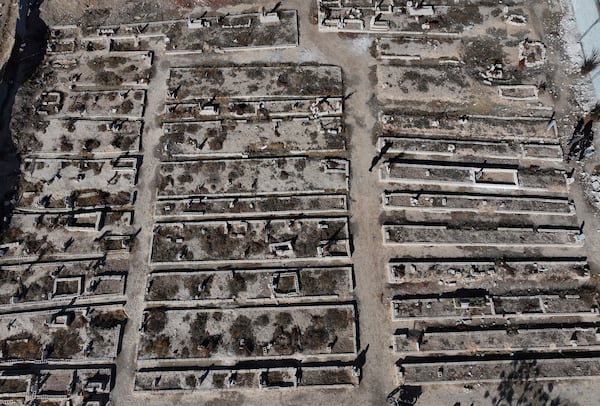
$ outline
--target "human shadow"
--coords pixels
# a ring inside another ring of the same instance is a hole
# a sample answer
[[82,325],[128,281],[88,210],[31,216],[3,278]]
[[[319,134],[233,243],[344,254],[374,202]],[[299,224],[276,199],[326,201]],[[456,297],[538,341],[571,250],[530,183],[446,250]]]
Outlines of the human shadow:
[[411,406],[416,404],[422,393],[422,387],[418,386],[405,385],[401,385],[388,394],[386,398],[386,404],[394,406]]
[[493,393],[486,391],[483,398],[490,400],[491,405],[496,406],[575,406],[576,404],[557,395],[553,394],[554,386],[553,382],[545,382],[538,379],[541,378],[541,368],[538,364],[537,360],[513,360],[510,369],[502,372],[500,376],[501,380]]

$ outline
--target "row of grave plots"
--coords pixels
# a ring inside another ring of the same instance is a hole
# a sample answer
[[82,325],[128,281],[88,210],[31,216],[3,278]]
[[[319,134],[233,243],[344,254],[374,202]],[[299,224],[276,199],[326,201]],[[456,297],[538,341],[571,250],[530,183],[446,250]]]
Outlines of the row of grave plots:
[[[581,252],[584,236],[568,193],[569,178],[562,165],[562,154],[555,131],[548,127],[548,118],[498,118],[467,116],[415,116],[389,110],[379,115],[377,148],[382,160],[379,175],[385,189],[382,194],[382,238],[392,257],[388,264],[389,288],[393,293],[391,303],[392,345],[397,361],[395,374],[398,384],[413,384],[499,382],[514,369],[525,368],[535,374],[535,379],[590,378],[597,374],[592,361],[600,343],[597,291],[589,285],[589,267]],[[433,258],[396,257],[398,251],[423,247],[437,247]]]
[[82,47],[63,53],[48,53],[33,79],[25,83],[18,94],[11,125],[12,131],[19,134],[18,142],[22,157],[19,192],[9,228],[2,233],[0,248],[0,300],[2,397],[33,399],[56,399],[80,403],[83,398],[105,404],[113,384],[114,362],[120,348],[122,329],[127,320],[124,310],[126,284],[129,267],[129,251],[136,231],[133,224],[146,92],[152,73],[153,54],[149,52],[113,52]]
[[395,259],[388,264],[390,287],[397,293],[390,302],[390,316],[395,329],[391,344],[396,360],[395,378],[398,384],[406,385],[499,383],[506,379],[514,379],[514,373],[522,372],[523,381],[536,380],[597,379],[597,357],[600,341],[599,299],[597,291],[589,282],[589,268],[585,258],[528,257],[507,259],[431,258],[423,259],[403,258]]
[[12,132],[20,134],[17,140],[22,157],[20,191],[16,200],[11,230],[3,236],[0,261],[5,262],[62,259],[72,256],[83,258],[87,255],[93,256],[109,251],[128,252],[131,239],[138,171],[141,160],[140,150],[144,123],[143,119],[146,101],[146,89],[152,77],[153,52],[112,52],[108,50],[91,50],[82,46],[73,50],[69,55],[52,53],[46,56],[33,79],[25,83],[17,97],[17,107],[11,121]]
[[41,364],[17,365],[3,370],[3,374],[0,380],[0,401],[4,404],[35,404],[48,405],[63,404],[104,405],[109,401],[109,393],[114,381],[114,368],[107,366],[97,366],[84,364],[64,366],[60,368]]
[[521,368],[527,368],[525,380],[597,379],[597,356],[600,343],[600,331],[598,321],[598,299],[595,291],[580,289],[570,294],[533,294],[529,292],[521,295],[492,294],[488,291],[456,291],[441,295],[417,296],[400,296],[392,300],[391,317],[397,328],[392,337],[391,347],[398,360],[396,364],[396,377],[398,384],[469,384],[499,382]]
[[529,15],[527,8],[518,3],[509,7],[501,4],[495,6],[485,2],[475,1],[470,1],[460,5],[455,2],[441,0],[431,1],[426,4],[419,2],[407,2],[399,4],[393,0],[316,0],[318,8],[317,21],[320,32],[341,32],[398,35],[422,35],[427,34],[432,36],[457,37],[466,32],[470,32],[475,35],[492,27],[512,28],[516,30],[528,25]]
[[[346,157],[346,138],[342,120],[343,86],[341,68],[323,65],[273,65],[269,66],[241,66],[172,68],[168,79],[156,197],[152,248],[149,260],[152,268],[145,291],[146,308],[141,325],[135,390],[141,391],[172,391],[271,388],[334,387],[358,384],[359,371],[354,366],[358,345],[358,325],[353,293],[354,279],[351,263],[351,241],[347,216],[350,167]],[[268,368],[276,360],[279,368]]]
[[385,245],[392,246],[423,245],[449,247],[453,246],[516,249],[535,247],[556,247],[556,251],[567,252],[569,248],[582,246],[584,235],[577,221],[573,204],[568,197],[570,179],[562,162],[562,153],[554,128],[548,129],[548,119],[524,118],[494,118],[467,116],[411,116],[395,111],[388,111],[379,115],[377,149],[383,163],[379,167],[379,176],[386,189],[381,196],[384,210],[382,231]]
[[[552,112],[552,90],[531,83],[551,83],[546,67],[547,51],[544,43],[531,39],[541,35],[530,20],[535,15],[528,5],[488,6],[475,1],[461,7],[442,1],[424,7],[421,3],[399,6],[392,2],[350,1],[320,1],[322,22],[330,13],[347,22],[375,16],[373,23],[387,26],[391,34],[375,38],[372,44],[372,56],[378,59],[375,75],[377,94],[380,107],[374,132],[378,154],[373,162],[373,168],[380,160],[379,177],[385,188],[382,195],[384,211],[382,233],[387,247],[436,246],[442,249],[459,246],[474,249],[529,250],[557,247],[562,250],[583,245],[583,236],[568,195],[569,174],[564,171],[563,155],[554,121],[549,118]],[[412,19],[423,25],[422,29],[406,29]],[[346,30],[343,22],[334,30]]]
[[0,315],[0,401],[9,404],[24,404],[37,400],[83,404],[106,404],[113,386],[115,373],[114,362],[121,348],[122,331],[127,320],[123,307],[124,301],[123,295],[126,271],[119,273],[111,273],[102,265],[95,271],[89,271],[93,264],[60,264],[56,262],[29,266],[10,266],[1,270],[6,276],[0,288],[2,300]]
[[297,47],[299,42],[298,19],[297,10],[258,10],[258,12],[238,14],[213,15],[179,20],[144,22],[105,26],[61,26],[52,28],[46,51],[52,54],[69,55],[81,48],[90,50],[137,51],[159,47],[168,55],[180,55],[206,53],[219,53],[254,50],[274,50]]
[[[385,246],[390,297],[391,347],[395,364],[394,376],[399,385],[498,383],[521,370],[530,379],[550,380],[591,378],[597,376],[596,357],[600,342],[597,291],[590,286],[589,266],[581,250],[585,237],[569,195],[570,174],[566,171],[556,126],[552,118],[552,90],[531,84],[547,80],[545,44],[530,40],[538,35],[528,22],[530,9],[509,7],[481,11],[483,6],[471,5],[472,28],[454,30],[457,36],[422,37],[415,32],[426,30],[435,34],[450,33],[447,24],[461,14],[446,6],[398,9],[390,5],[373,23],[389,22],[390,31],[407,31],[395,21],[419,15],[419,31],[374,39],[371,51],[380,62],[376,67],[377,94],[380,105],[374,133],[377,154],[373,161],[381,183],[382,239]],[[372,11],[361,8],[344,9],[344,23],[351,16]],[[428,26],[430,18],[440,19],[440,24]]]
[[[205,261],[244,261],[293,258],[349,257],[349,234],[346,216],[349,172],[349,162],[345,159],[346,143],[342,119],[343,88],[342,73],[339,67],[324,65],[275,65],[261,66],[171,68],[170,72],[163,128],[161,164],[158,172],[155,216],[156,224],[150,262],[158,264]],[[294,117],[274,117],[265,105],[267,98],[274,103],[308,103],[309,108],[299,107]],[[200,112],[210,107],[210,114],[192,118],[173,115],[183,103],[196,105]],[[263,107],[248,116],[236,113],[237,108],[246,108],[252,102]]]
[[191,368],[186,370],[182,369],[175,371],[148,368],[138,371],[135,378],[135,391],[151,391],[188,392],[192,390],[218,390],[263,389],[330,389],[354,387],[358,384],[358,377],[352,365],[340,365],[338,366],[318,366],[259,368],[230,369],[224,368]]
[[[430,109],[432,105],[446,105],[445,110],[479,111],[483,114],[495,114],[512,115],[518,110],[537,116],[551,114],[554,91],[551,87],[546,45],[538,40],[530,39],[536,34],[528,28],[511,30],[489,27],[482,35],[465,34],[455,38],[411,36],[381,37],[374,39],[371,46],[371,52],[379,61],[375,72],[378,98],[382,103],[408,102],[415,108]],[[499,34],[491,35],[498,29]]]
[[552,85],[551,69],[547,61],[549,54],[544,43],[537,39],[540,35],[533,20],[535,13],[529,4],[503,5],[492,5],[473,2],[459,5],[444,1],[433,1],[428,6],[416,1],[411,4],[396,4],[392,1],[370,1],[316,0],[319,7],[319,27],[326,37],[328,31],[378,34],[371,43],[370,54],[379,61],[374,71],[378,99],[384,103],[402,102],[428,110],[433,106],[444,105],[443,110],[450,111],[457,107],[462,110],[485,111],[489,114],[489,104],[494,105],[494,111],[509,115],[514,108],[534,110],[534,114],[543,115],[552,110],[553,89],[545,89]]
[[120,350],[123,329],[128,318],[123,309],[125,286],[130,263],[125,259],[98,256],[94,259],[57,261],[1,266],[2,280],[0,293],[0,401],[13,401],[19,404],[38,399],[79,404],[106,404],[113,386],[115,373],[114,362]]

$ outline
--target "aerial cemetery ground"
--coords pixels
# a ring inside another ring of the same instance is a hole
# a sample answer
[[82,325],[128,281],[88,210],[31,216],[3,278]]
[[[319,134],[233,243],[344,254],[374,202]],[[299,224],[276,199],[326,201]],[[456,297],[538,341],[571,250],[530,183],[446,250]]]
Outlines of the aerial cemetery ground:
[[371,0],[294,0],[277,6],[266,1],[213,1],[186,9],[155,0],[136,9],[89,7],[50,0],[43,10],[49,23],[45,58],[17,93],[10,126],[21,156],[19,185],[0,236],[0,400],[49,405],[172,404],[376,404],[482,402],[490,405],[534,385],[548,400],[580,394],[593,399],[600,345],[594,220],[564,149],[575,123],[555,120],[572,107],[569,93],[557,84],[569,78],[557,65],[562,51],[559,39],[547,33],[561,22],[557,4],[434,1],[418,7]]
[[379,176],[381,204],[380,222],[387,272],[391,344],[388,358],[399,390],[391,396],[396,401],[413,401],[418,395],[408,387],[426,388],[423,395],[435,399],[434,391],[464,389],[466,399],[491,402],[509,399],[529,384],[539,386],[538,396],[553,398],[543,383],[596,378],[598,298],[583,250],[585,234],[569,192],[574,173],[566,166],[555,116],[558,102],[555,67],[547,47],[555,44],[541,41],[545,34],[536,18],[543,11],[522,3],[515,7],[472,3],[459,8],[450,5],[407,7],[406,14],[397,13],[390,1],[374,7],[359,2],[320,1],[319,30],[359,35],[378,32],[369,49],[378,62],[369,68],[375,92],[371,106],[376,120],[372,129],[374,157],[369,168]]

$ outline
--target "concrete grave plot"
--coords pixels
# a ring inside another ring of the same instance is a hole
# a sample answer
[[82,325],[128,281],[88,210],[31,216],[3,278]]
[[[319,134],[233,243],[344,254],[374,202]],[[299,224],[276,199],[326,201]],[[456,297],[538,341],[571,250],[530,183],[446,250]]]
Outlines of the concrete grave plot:
[[524,227],[514,226],[506,227],[490,225],[488,229],[478,229],[471,226],[455,226],[448,224],[403,224],[399,225],[383,225],[382,229],[384,244],[392,246],[412,245],[427,246],[497,247],[578,247],[583,246],[583,240],[581,230],[576,227]]
[[519,61],[523,61],[522,63],[527,67],[536,67],[543,66],[546,61],[546,46],[540,41],[532,41],[527,39],[519,43],[519,53],[518,55]]
[[484,163],[466,163],[423,161],[387,160],[380,168],[380,181],[388,183],[410,185],[433,185],[446,187],[480,189],[503,193],[514,191],[536,193],[545,193],[568,194],[567,174],[562,170],[549,168],[543,169],[535,166],[527,167],[518,167],[514,165],[496,165]]
[[570,281],[580,284],[590,280],[589,264],[584,260],[556,259],[546,258],[542,260],[522,259],[493,260],[459,259],[446,260],[442,258],[435,261],[427,260],[417,260],[400,258],[390,261],[387,266],[389,282],[395,284],[418,284],[435,283],[450,287],[471,285],[481,288],[506,284],[508,286],[522,281],[543,282],[545,287],[557,284],[556,288],[563,287]]
[[23,373],[19,374],[16,372],[12,373],[6,373],[9,371],[2,371],[4,375],[0,379],[0,400],[4,400],[7,399],[10,403],[19,404],[16,402],[21,402],[20,404],[24,404],[30,394],[33,377],[34,376]]
[[339,195],[310,195],[288,196],[246,197],[220,198],[216,197],[186,198],[175,200],[160,199],[156,202],[154,216],[156,221],[175,221],[179,219],[214,218],[235,217],[239,218],[271,216],[278,217],[284,217],[296,215],[326,214],[337,215],[343,215],[348,211],[347,195],[337,194]]
[[48,62],[54,71],[58,83],[72,84],[76,90],[100,88],[147,87],[151,78],[153,55],[152,51],[108,52],[105,50],[97,51],[80,52],[76,55],[59,55],[51,57]]
[[443,296],[395,299],[391,301],[392,321],[413,321],[417,319],[443,321],[451,321],[463,319],[496,319],[500,318],[521,319],[534,319],[539,320],[560,317],[576,317],[598,320],[598,306],[597,297],[592,293],[584,293],[580,295],[564,295],[492,296],[481,294],[470,296],[459,296],[455,297]]
[[545,254],[552,257],[561,255],[569,256],[568,250],[582,247],[586,236],[582,230],[583,225],[574,217],[516,215],[503,215],[491,213],[471,213],[467,212],[433,213],[414,211],[405,211],[386,215],[382,229],[384,244],[391,248],[423,246],[424,247],[454,247],[465,252],[479,252],[484,256],[489,255],[501,258],[513,256],[521,257],[524,251],[536,259],[540,259],[538,250],[532,248],[543,248],[554,249]]
[[33,124],[22,131],[20,137],[26,138],[30,152],[40,157],[54,157],[72,155],[94,157],[104,157],[120,155],[124,153],[130,153],[139,152],[140,148],[143,125],[143,121],[132,121],[124,120],[104,121],[68,119],[62,120],[43,120],[37,125]]
[[304,218],[300,220],[279,219],[265,220],[216,221],[180,223],[163,223],[155,226],[150,261],[155,264],[180,264],[202,262],[216,262],[229,264],[235,261],[258,261],[263,262],[317,259],[321,261],[332,261],[349,258],[350,254],[348,223],[347,218]]
[[137,43],[152,38],[160,39],[165,43],[166,54],[190,54],[208,52],[223,52],[290,48],[298,46],[298,19],[296,10],[276,10],[271,12],[232,14],[217,16],[205,16],[195,19],[177,20],[83,28],[83,39],[90,40],[118,41],[129,40]]
[[423,108],[433,103],[441,104],[445,103],[454,108],[466,109],[478,104],[493,106],[492,108],[484,111],[492,113],[499,109],[511,112],[515,110],[515,102],[524,102],[519,104],[524,110],[535,110],[539,112],[551,113],[552,108],[548,106],[551,102],[547,94],[539,92],[536,85],[522,85],[522,84],[493,86],[487,81],[469,74],[470,70],[463,65],[449,65],[423,66],[377,65],[377,89],[378,99],[382,102],[408,102],[412,105]]
[[174,371],[145,369],[136,372],[134,390],[139,391],[148,391],[185,392],[203,390],[208,391],[256,389],[286,389],[317,388],[332,389],[358,386],[359,377],[352,366],[310,366],[306,367],[299,367],[256,369],[195,369]]
[[318,24],[320,32],[341,32],[401,35],[415,35],[422,34],[455,36],[461,33],[466,29],[481,25],[484,21],[484,16],[490,15],[492,8],[472,4],[464,5],[429,5],[399,6],[391,0],[377,1],[364,1],[318,0]]
[[542,313],[546,316],[569,314],[578,314],[587,313],[597,318],[598,314],[598,298],[596,293],[592,292],[588,292],[581,290],[580,294],[566,295],[561,296],[557,295],[542,295],[538,297],[520,296],[509,296],[491,297],[496,314],[509,315],[526,316],[537,312]]
[[329,360],[347,356],[351,357],[356,354],[356,337],[355,310],[353,305],[319,305],[296,307],[259,307],[209,310],[191,309],[175,310],[151,309],[146,311],[138,349],[138,367],[145,365],[152,366],[146,361],[155,360],[202,360],[208,363],[233,364],[245,359],[268,359]]
[[471,212],[495,214],[516,214],[564,216],[575,216],[575,206],[573,202],[565,197],[515,196],[476,194],[464,194],[441,192],[410,192],[384,192],[382,198],[384,210],[415,210],[429,212],[449,213],[458,212]]
[[[146,99],[146,90],[129,90],[111,91],[85,91],[69,93],[65,97],[63,104],[63,108],[58,111],[54,117],[65,117],[99,119],[130,119],[134,120],[142,117],[143,115]],[[42,96],[42,105],[45,102]]]
[[132,190],[137,182],[138,159],[134,158],[102,159],[93,160],[85,159],[55,159],[25,158],[22,163],[21,196],[17,203],[17,207],[31,211],[51,209],[66,209],[70,210],[86,207],[125,206],[133,203]]
[[[114,371],[112,368],[94,368],[90,366],[84,366],[83,368],[78,366],[76,369],[68,369],[64,368],[58,369],[44,369],[40,370],[36,380],[38,382],[37,387],[36,398],[65,399],[74,403],[85,402],[85,399],[92,399],[103,404],[108,401],[108,395],[111,390]],[[87,400],[87,404],[92,403]]]
[[[78,48],[79,42],[75,37],[65,38],[59,38],[51,35],[46,46],[46,52],[48,55],[57,54],[69,54],[73,53]],[[56,32],[54,29],[50,32]]]
[[46,306],[55,306],[77,298],[77,302],[95,302],[117,297],[122,298],[125,292],[125,283],[129,265],[126,261],[99,259],[58,263],[40,263],[24,265],[1,266],[0,273],[2,280],[0,287],[0,311],[11,311],[24,308]]
[[255,120],[306,118],[317,119],[322,117],[341,116],[343,112],[343,97],[317,97],[309,99],[303,99],[297,98],[281,100],[269,100],[253,101],[239,100],[231,101],[227,98],[222,99],[223,103],[211,101],[205,102],[185,102],[181,103],[167,102],[162,119],[163,122],[199,121],[207,120],[212,121],[216,119],[233,119],[238,120],[242,119]]
[[64,366],[60,368],[47,368],[36,365],[21,365],[18,369],[10,368],[0,368],[2,375],[0,379],[0,399],[4,400],[9,404],[23,404],[41,401],[41,405],[50,405],[63,404],[63,401],[72,402],[76,404],[81,404],[87,400],[86,404],[91,404],[95,401],[105,404],[108,400],[108,395],[110,391],[114,371],[110,368],[87,366],[79,366],[75,368]]
[[334,268],[267,269],[243,269],[210,271],[176,272],[169,271],[152,273],[148,279],[146,291],[146,302],[175,303],[185,301],[195,301],[224,304],[233,303],[240,305],[275,304],[324,300],[352,300],[353,284],[352,267],[336,267]]
[[391,301],[391,315],[392,321],[408,321],[421,320],[425,321],[438,320],[438,321],[467,319],[476,318],[490,318],[494,317],[494,311],[489,297],[482,295],[471,297],[449,298],[441,297],[405,298],[395,299]]
[[163,31],[168,39],[166,43],[166,53],[183,54],[194,51],[210,52],[273,49],[291,48],[298,46],[299,39],[297,11],[293,10],[281,10],[267,13],[252,13],[214,17],[205,17],[172,24],[164,24]]
[[[400,79],[397,89],[408,95],[411,90],[424,93],[426,98],[432,95],[426,90],[430,84],[441,92],[440,99],[452,101],[452,92],[461,87],[460,82],[469,84],[470,90],[465,90],[464,95],[481,105],[481,95],[507,106],[506,100],[538,100],[538,88],[528,83],[539,83],[547,78],[542,68],[544,56],[541,52],[546,48],[538,41],[522,40],[536,34],[535,26],[526,24],[519,29],[511,29],[506,23],[506,9],[480,7],[471,4],[451,7],[448,15],[444,15],[445,6],[419,6],[414,12],[440,14],[440,19],[426,20],[434,17],[421,14],[413,15],[418,20],[413,22],[417,27],[422,21],[422,28],[406,36],[418,38],[387,38],[382,47],[376,43],[372,50],[382,59],[394,59],[394,65],[409,64],[413,66],[398,70],[385,65],[378,66],[387,72],[396,71]],[[448,36],[436,35],[437,27],[455,18],[462,20],[463,25],[458,25],[460,31],[469,28],[458,40],[458,36]],[[373,23],[382,26],[394,24],[390,21],[397,12],[390,10],[378,14]],[[379,82],[391,89],[399,79],[394,74]],[[342,26],[347,21],[357,21],[351,18],[357,9],[344,9],[346,14],[342,19]],[[484,89],[492,85],[508,85],[507,89]],[[443,39],[447,39],[443,51],[436,50]],[[383,98],[394,100],[393,89]],[[418,36],[419,31],[431,31],[427,37]],[[551,103],[550,96],[539,94],[545,102]],[[412,97],[398,93],[396,99]],[[422,69],[414,70],[414,65],[421,65]],[[372,6],[370,12],[377,10],[377,6]],[[477,20],[467,24],[466,19]],[[500,91],[499,97],[495,97],[495,91]],[[406,6],[409,14],[412,6]],[[465,78],[456,81],[461,74]],[[529,105],[534,108],[542,106]]]
[[493,94],[492,90],[481,83],[477,82],[467,75],[464,69],[458,66],[434,67],[410,67],[394,65],[377,65],[377,90],[378,98],[382,101],[404,101],[413,98],[416,102],[425,103],[434,101],[457,102],[462,104],[473,103],[475,93],[480,97],[486,94]]
[[100,215],[102,211],[109,213],[110,209],[123,208],[127,212],[135,202],[136,192],[133,190],[112,190],[112,188],[104,188],[110,190],[105,190],[93,188],[83,189],[76,189],[72,191],[66,196],[57,193],[57,196],[53,195],[42,195],[41,197],[31,188],[32,184],[29,184],[27,189],[19,201],[18,211],[24,213],[60,213],[71,212],[81,209],[97,209],[93,215]]
[[522,161],[540,164],[551,164],[558,165],[562,163],[563,157],[563,151],[559,144],[516,143],[481,141],[471,141],[448,139],[401,137],[396,136],[392,137],[387,136],[378,138],[377,148],[380,152],[385,147],[388,154],[402,154],[407,157],[428,158],[433,159],[438,158],[463,160],[468,159],[474,160],[485,159],[508,161]]
[[109,228],[113,230],[126,229],[133,224],[133,211],[124,210],[116,211],[72,211],[69,213],[48,213],[44,214],[32,213],[18,213],[13,216],[13,226],[23,229],[33,228],[39,230],[50,230],[62,228],[68,231],[95,233]]
[[69,26],[51,27],[46,46],[46,53],[50,55],[70,54],[75,52],[81,45],[79,38],[80,36],[80,29],[75,25]]
[[342,159],[324,159],[300,157],[292,158],[277,158],[230,160],[217,160],[174,162],[163,162],[160,167],[159,177],[157,181],[157,194],[159,198],[170,198],[212,195],[216,197],[270,195],[288,195],[347,192],[348,188],[349,162]]
[[498,92],[499,96],[505,99],[509,100],[518,101],[537,100],[539,96],[539,88],[535,85],[505,85],[503,86],[498,86]]
[[[132,227],[121,222],[121,227],[111,228],[110,224],[105,230],[97,230],[92,223],[73,223],[69,226],[68,214],[60,215],[50,215],[46,222],[36,225],[40,218],[46,218],[42,215],[26,215],[14,216],[10,230],[0,235],[0,264],[13,264],[35,262],[43,259],[47,261],[58,261],[95,258],[105,253],[110,255],[127,254],[130,250],[136,235],[136,230]],[[126,220],[130,217],[128,213],[112,213],[113,215],[124,217],[117,220]],[[64,218],[67,224],[59,224]],[[53,224],[56,220],[58,224]]]
[[504,141],[511,141],[529,143],[557,144],[559,140],[556,126],[548,128],[550,114],[546,117],[497,117],[468,115],[460,116],[441,114],[437,115],[408,113],[397,110],[385,110],[379,114],[378,120],[384,135],[406,134],[405,136],[428,138],[487,141],[495,142]]
[[453,38],[409,37],[379,37],[374,40],[374,44],[378,59],[385,60],[403,61],[408,63],[419,62],[430,64],[436,63],[441,64],[457,64],[461,63],[460,55],[461,45],[461,41]]
[[561,327],[543,326],[538,328],[534,325],[529,326],[511,326],[503,329],[453,331],[407,331],[395,334],[392,341],[393,350],[405,356],[421,355],[426,356],[435,354],[444,355],[470,355],[484,353],[503,353],[521,351],[551,352],[574,351],[597,351],[600,347],[600,331],[597,326],[588,328],[577,326]]
[[[495,231],[506,231],[516,233],[520,231],[531,231],[550,232],[555,229],[559,233],[564,233],[574,230],[580,230],[581,235],[577,234],[578,239],[585,240],[585,236],[581,228],[581,224],[575,215],[568,216],[545,215],[536,213],[514,214],[506,214],[491,212],[455,211],[451,212],[410,210],[386,211],[381,212],[380,223],[387,225],[441,226],[450,229],[458,229],[463,230],[470,229],[477,234],[480,230],[491,231],[490,236],[495,234]],[[503,258],[504,254],[498,253],[490,255],[499,255]],[[512,255],[521,255],[517,251]],[[532,255],[532,250],[526,250]],[[449,237],[449,242],[454,237]],[[434,241],[438,241],[434,236]],[[560,255],[570,255],[564,253]],[[518,246],[519,242],[514,244]],[[464,254],[456,254],[460,256]]]
[[128,318],[120,305],[110,307],[66,308],[59,310],[23,313],[18,315],[6,315],[0,316],[0,339],[3,349],[3,356],[0,363],[5,364],[13,364],[26,361],[37,361],[53,363],[68,362],[102,363],[113,360],[117,354],[117,348],[122,328]]
[[270,66],[196,67],[184,68],[171,68],[168,83],[167,101],[178,102],[201,99],[206,100],[215,99],[217,103],[221,99],[234,100],[248,100],[298,99],[322,97],[343,97],[342,67],[330,65],[272,65]]
[[346,139],[340,118],[324,118],[317,120],[310,120],[306,118],[295,118],[295,119],[264,121],[250,121],[234,120],[178,124],[180,123],[166,124],[162,127],[165,135],[161,139],[163,146],[163,156],[166,160],[187,158],[225,156],[223,157],[320,153],[342,153],[346,148]]
[[516,383],[530,381],[556,381],[569,380],[574,381],[588,379],[598,379],[600,375],[600,366],[596,358],[576,358],[565,354],[561,358],[541,359],[534,358],[522,359],[486,360],[479,359],[475,360],[448,361],[433,363],[417,363],[401,362],[397,367],[398,377],[398,383],[426,385],[488,383],[497,383],[507,381]]
[[[164,49],[166,37],[162,35],[158,32],[152,35],[139,36],[141,35],[118,37],[88,37],[90,42],[94,43],[95,47],[107,48],[112,52],[143,51],[156,50],[156,47],[160,47]],[[126,26],[126,29],[143,30],[146,25],[148,31],[153,24],[151,21],[146,23]],[[190,53],[196,53],[193,49]],[[160,28],[157,25],[155,29]]]

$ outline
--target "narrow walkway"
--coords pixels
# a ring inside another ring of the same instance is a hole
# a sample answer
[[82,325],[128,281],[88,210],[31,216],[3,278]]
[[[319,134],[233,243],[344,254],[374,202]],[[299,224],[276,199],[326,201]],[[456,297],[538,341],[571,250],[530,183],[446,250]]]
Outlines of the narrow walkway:
[[[123,343],[120,355],[117,360],[115,386],[111,396],[115,404],[122,405],[135,404],[131,397],[133,393],[133,385],[136,367],[137,347],[142,314],[144,307],[144,298],[147,274],[149,270],[149,264],[148,260],[151,249],[153,224],[153,215],[156,189],[155,184],[155,175],[158,170],[160,160],[156,151],[162,134],[162,129],[156,118],[163,110],[168,69],[155,69],[156,75],[151,79],[146,99],[147,103],[144,115],[145,122],[142,140],[142,147],[143,155],[137,188],[138,193],[135,208],[134,226],[142,231],[137,235],[130,257],[130,265],[127,283],[127,302],[125,308],[128,318],[123,335]],[[161,55],[155,55],[154,64],[159,64],[163,61]]]

